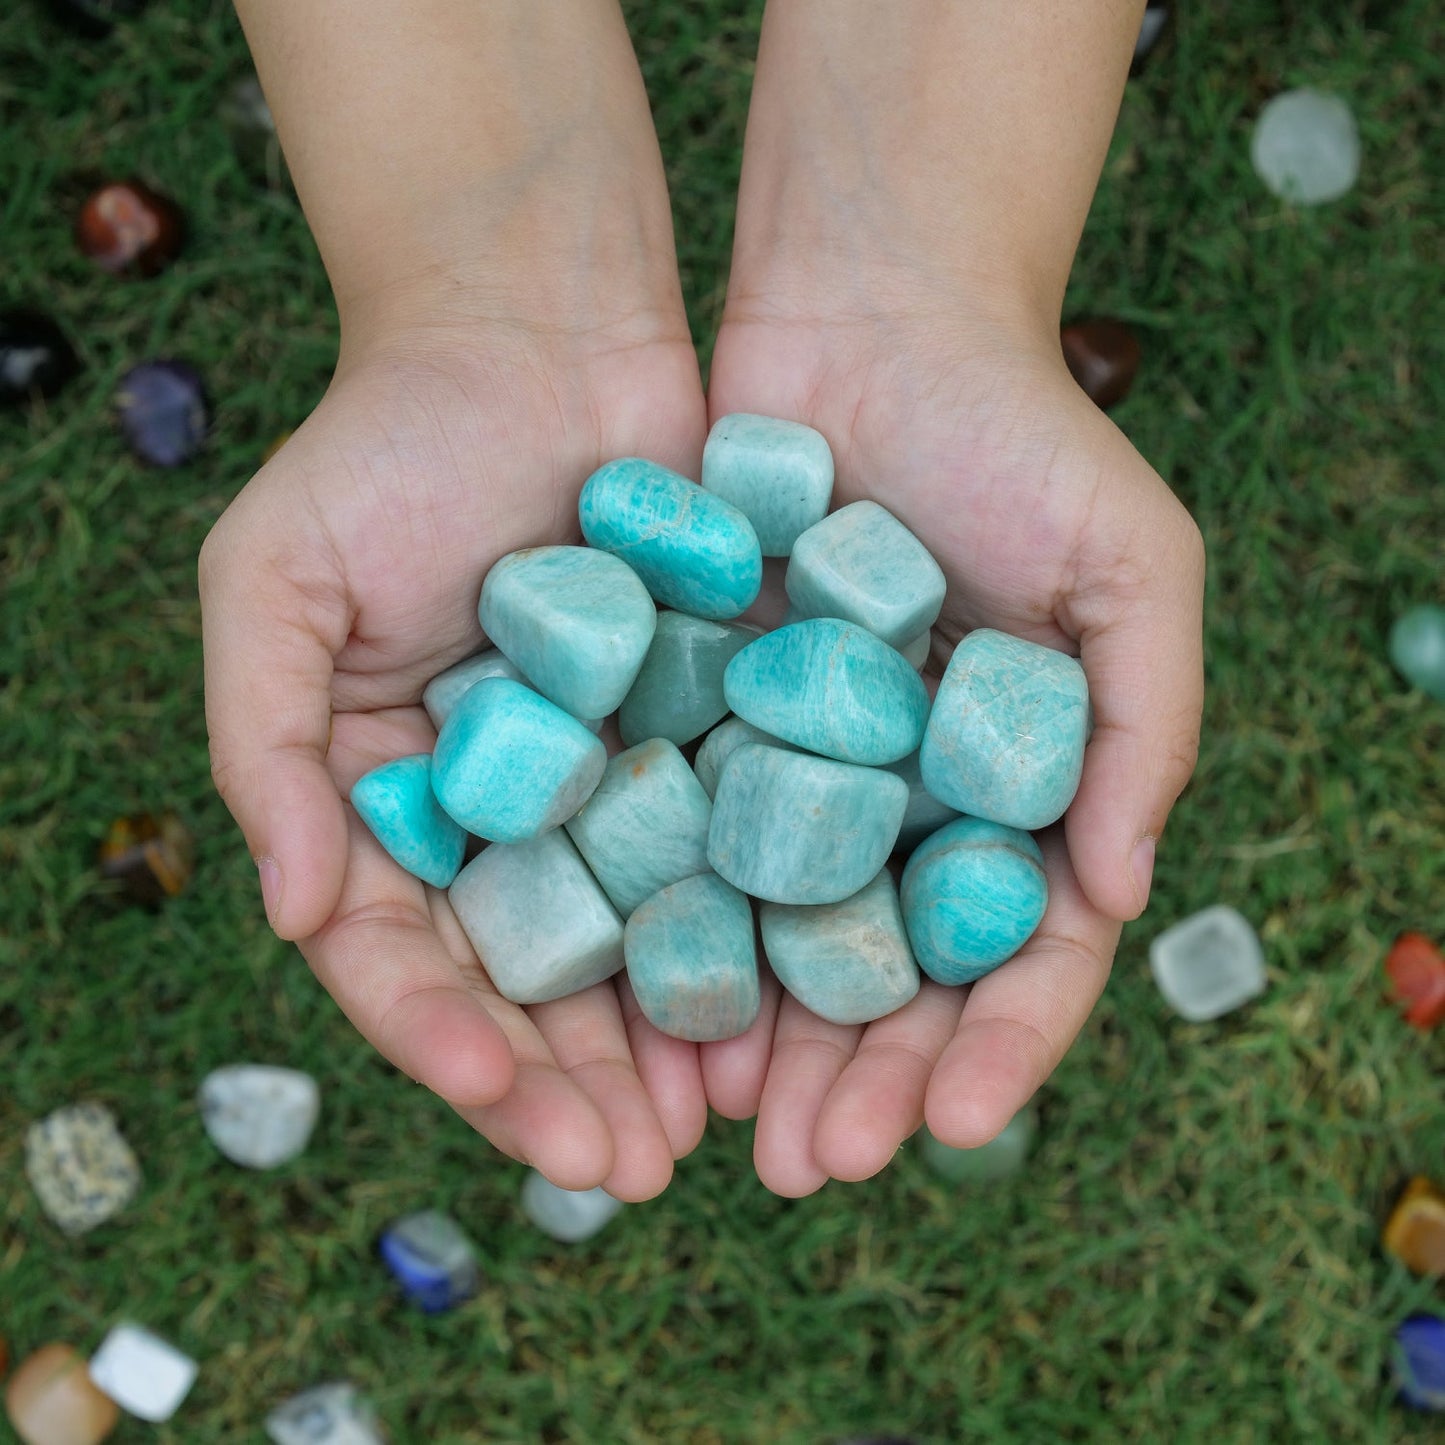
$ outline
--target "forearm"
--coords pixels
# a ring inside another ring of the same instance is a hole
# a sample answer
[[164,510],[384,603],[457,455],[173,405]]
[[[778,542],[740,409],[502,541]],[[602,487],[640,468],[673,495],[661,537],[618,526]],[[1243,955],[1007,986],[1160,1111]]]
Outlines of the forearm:
[[343,6],[331,0],[236,0],[238,10],[284,144],[287,160],[336,293],[346,336],[410,320],[524,319],[529,325],[566,325],[597,310],[597,270],[614,279],[620,308],[634,308],[670,279],[671,225],[660,160],[642,83],[616,0],[406,0],[353,0]]
[[1009,0],[770,0],[766,13],[749,124],[735,256],[735,275],[746,279],[761,257],[805,270],[820,255],[834,272],[866,262],[871,283],[892,268],[907,288],[925,276],[945,292],[957,285],[1007,296],[1036,319],[1056,312],[1115,122],[1143,5],[1142,0],[1080,0],[1074,3]]

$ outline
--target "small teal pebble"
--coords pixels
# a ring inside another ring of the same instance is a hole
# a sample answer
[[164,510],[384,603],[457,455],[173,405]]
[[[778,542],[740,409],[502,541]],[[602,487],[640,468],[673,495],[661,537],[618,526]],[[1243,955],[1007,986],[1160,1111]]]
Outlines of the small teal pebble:
[[1410,684],[1438,700],[1445,701],[1445,607],[1425,605],[1410,610],[1397,619],[1390,632],[1389,653],[1394,666]]
[[656,629],[656,609],[643,583],[627,565],[611,555],[584,547],[550,546],[522,550],[504,556],[488,571],[479,600],[478,619],[489,637],[541,694],[578,719],[598,719],[616,711],[637,676]]
[[780,903],[817,904],[837,902],[857,892],[882,868],[895,842],[908,798],[908,785],[894,773],[747,742],[735,749],[719,777],[709,835],[708,858],[715,871],[736,887],[758,898]]
[[437,888],[449,888],[462,864],[466,841],[466,831],[443,810],[432,789],[432,756],[422,754],[399,758],[369,771],[354,785],[349,798],[354,808],[387,852],[402,868]]
[[842,761],[875,766],[897,761],[918,748],[930,713],[926,686],[901,653],[858,625],[831,618],[818,618],[782,627],[751,642],[730,662],[724,675],[724,693],[733,713],[797,746]]
[[932,707],[920,756],[922,782],[934,797],[963,813],[1027,830],[1041,829],[1061,817],[1078,789],[1090,726],[1089,698],[1084,671],[1078,661],[1058,651],[994,630],[981,628],[965,636],[950,659]]
[[624,945],[628,979],[641,1011],[656,1028],[672,1037],[695,1042],[719,1041],[740,1035],[752,1024],[760,1009],[760,987],[752,913],[747,897],[713,873],[705,873],[682,880],[657,892],[634,911],[625,928]]
[[897,774],[909,785],[909,799],[896,846],[900,852],[907,853],[938,829],[959,816],[959,811],[933,797],[927,790],[922,781],[918,751],[897,762],[888,765],[888,770]]
[[434,727],[439,731],[459,698],[475,684],[492,677],[503,677],[526,685],[527,680],[515,666],[499,649],[490,648],[472,657],[464,659],[436,676],[427,685],[422,696],[422,703]]
[[754,525],[763,556],[784,557],[790,553],[798,536],[826,516],[834,484],[834,466],[831,450],[822,434],[803,423],[737,412],[719,419],[712,427],[705,446],[702,465],[702,486],[736,505]]
[[531,689],[499,676],[476,684],[459,699],[439,735],[433,756],[432,782],[435,795],[447,813],[469,832],[486,839],[514,844],[557,826],[578,810],[594,790],[606,766],[606,747],[582,723]]
[[693,765],[696,776],[710,799],[715,797],[718,779],[728,759],[736,748],[747,742],[760,743],[791,750],[791,745],[737,717],[728,717],[709,733],[697,751]]
[[620,558],[636,572],[656,601],[697,617],[719,620],[738,616],[758,597],[762,578],[762,557],[755,531],[745,515],[727,501],[677,473],[644,459],[628,458],[607,463],[587,480],[578,502],[582,532],[590,546]]
[[969,983],[988,973],[1014,955],[1036,930],[1047,906],[1047,889],[1041,851],[1028,833],[977,818],[962,817],[935,832],[914,851],[905,868],[900,893],[906,929],[919,965],[931,978],[944,985]]
[[1034,1105],[1028,1104],[1016,1114],[996,1137],[988,1143],[974,1148],[960,1149],[943,1144],[925,1126],[919,1133],[920,1152],[936,1174],[952,1183],[970,1184],[995,1182],[1019,1173],[1027,1160],[1037,1128],[1037,1117]]

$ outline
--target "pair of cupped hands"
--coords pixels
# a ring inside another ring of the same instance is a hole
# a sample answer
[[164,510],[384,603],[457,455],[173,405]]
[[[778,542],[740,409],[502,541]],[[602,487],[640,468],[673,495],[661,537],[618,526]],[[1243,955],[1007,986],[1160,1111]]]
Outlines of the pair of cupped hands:
[[[1156,838],[1195,761],[1201,700],[1202,551],[1196,527],[1163,482],[1070,380],[1057,345],[1057,315],[1004,314],[995,297],[941,291],[819,259],[809,274],[734,276],[705,395],[676,280],[636,303],[601,275],[575,288],[595,301],[538,325],[504,306],[369,328],[344,341],[340,365],[323,402],[233,502],[208,539],[201,561],[208,717],[216,782],[256,857],[267,915],[279,936],[295,942],[349,1019],[388,1060],[439,1095],[492,1144],[570,1190],[600,1185],[624,1201],[655,1196],[702,1135],[709,1112],[756,1123],[754,1159],[762,1183],[787,1197],[875,1174],[924,1120],[943,1143],[969,1148],[989,1141],[1047,1078],[1082,1027],[1106,982],[1122,925],[1146,906]],[[766,969],[761,1016],[741,1038],[698,1046],[663,1036],[642,1017],[623,974],[570,998],[523,1009],[498,996],[442,893],[403,873],[343,801],[362,773],[393,757],[430,750],[435,736],[418,699],[431,676],[483,646],[475,605],[487,568],[516,547],[577,541],[576,496],[589,473],[613,457],[645,456],[696,479],[709,422],[738,411],[805,421],[826,436],[836,458],[835,506],[871,497],[915,531],[942,565],[949,582],[932,667],[973,627],[995,627],[1081,656],[1095,712],[1081,788],[1064,821],[1041,836],[1051,895],[1041,927],[1019,955],[969,988],[924,987],[904,1009],[861,1028],[826,1023],[783,993]]]

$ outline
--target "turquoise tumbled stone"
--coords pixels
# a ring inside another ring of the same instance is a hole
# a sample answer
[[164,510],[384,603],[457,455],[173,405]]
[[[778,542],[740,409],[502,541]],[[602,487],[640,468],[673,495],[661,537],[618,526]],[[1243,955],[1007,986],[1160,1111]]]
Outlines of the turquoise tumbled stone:
[[718,778],[729,757],[736,748],[746,742],[762,743],[791,750],[791,745],[739,718],[731,717],[724,720],[708,734],[696,753],[693,769],[709,798],[715,797]]
[[1058,651],[990,629],[977,629],[962,640],[950,660],[932,707],[920,757],[921,776],[928,792],[961,812],[1027,830],[1041,829],[1057,820],[1067,808],[1078,788],[1090,725],[1089,699],[1084,670],[1078,661]]
[[462,865],[466,839],[465,830],[443,810],[432,791],[432,756],[422,754],[398,758],[369,771],[354,786],[349,797],[358,814],[388,853],[402,868],[437,888],[448,888]]
[[527,680],[516,667],[499,649],[490,648],[472,657],[464,659],[433,678],[423,691],[422,702],[434,727],[440,730],[458,699],[475,684],[492,677],[503,677],[526,685]]
[[800,617],[837,617],[857,623],[898,649],[912,643],[938,619],[946,591],[946,580],[940,567],[920,540],[880,504],[866,500],[844,506],[799,536],[787,566],[785,586],[791,604]]
[[775,974],[789,993],[818,1016],[833,1023],[851,1025],[879,1019],[901,1007],[919,992],[920,974],[907,939],[897,892],[890,874],[884,869],[858,892],[837,903],[818,905],[761,904],[759,918],[764,950]]
[[448,814],[470,832],[487,839],[515,843],[557,826],[578,810],[596,787],[606,765],[606,747],[581,722],[530,689],[505,678],[492,678],[475,685],[459,699],[440,732],[433,755],[432,784],[437,798]]
[[1392,627],[1389,638],[1389,653],[1395,667],[1409,683],[1436,699],[1445,701],[1445,607],[1425,605],[1410,610],[1398,618]]
[[930,710],[926,686],[901,653],[856,624],[831,618],[817,618],[784,626],[751,642],[729,663],[723,679],[727,704],[739,717],[797,746],[846,762],[875,765],[896,761],[919,747]]
[[1047,887],[1039,845],[1027,833],[979,818],[961,817],[933,834],[915,849],[902,873],[901,902],[907,932],[919,965],[933,980],[946,985],[968,983],[986,974],[1015,954],[1036,930],[1046,908]]
[[761,998],[752,913],[747,897],[713,873],[706,873],[681,880],[655,893],[634,911],[625,926],[624,947],[628,979],[641,1011],[656,1028],[672,1037],[695,1042],[717,1041],[741,1035],[757,1017]]
[[752,522],[764,556],[788,556],[799,534],[826,516],[834,484],[834,465],[830,447],[821,433],[803,423],[738,412],[717,420],[709,433],[702,461],[702,486],[736,505]]
[[582,533],[592,547],[621,558],[638,574],[655,600],[691,615],[715,620],[736,617],[756,600],[762,581],[762,557],[754,527],[737,507],[679,474],[650,461],[628,458],[607,463],[588,479],[578,500]]
[[888,765],[888,770],[897,774],[909,785],[909,798],[896,846],[900,852],[909,852],[933,832],[959,816],[959,811],[934,798],[927,790],[922,781],[918,751],[897,762]]
[[644,900],[663,887],[708,869],[706,850],[712,807],[710,799],[675,745],[664,738],[651,739],[611,758],[595,791],[580,811],[565,824],[568,833],[615,907],[624,919]]
[[726,715],[728,708],[723,691],[722,674],[734,655],[759,635],[757,629],[744,624],[719,622],[673,611],[659,613],[656,634],[636,680],[621,706],[617,722],[623,743],[629,745],[658,736],[680,745],[696,739]]
[[708,858],[715,871],[733,885],[758,898],[781,903],[816,904],[837,902],[857,892],[881,869],[894,844],[907,802],[908,786],[894,773],[754,743],[737,746],[719,777],[709,835]]
[[629,690],[646,655],[656,627],[656,609],[641,579],[623,562],[607,553],[582,547],[552,546],[521,550],[502,557],[487,574],[479,600],[479,621],[493,643],[519,668],[536,690],[578,719],[602,718],[616,710]]
[[560,827],[518,844],[492,843],[464,867],[449,891],[449,899],[461,925],[497,990],[513,1003],[530,1004],[554,1000],[589,987],[617,973],[624,966],[622,922],[566,834]]

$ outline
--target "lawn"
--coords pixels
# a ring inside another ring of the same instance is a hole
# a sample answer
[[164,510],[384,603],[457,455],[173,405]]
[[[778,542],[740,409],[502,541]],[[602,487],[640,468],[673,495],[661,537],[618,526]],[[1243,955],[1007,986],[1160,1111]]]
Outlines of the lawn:
[[[1389,622],[1410,604],[1445,601],[1445,13],[1432,1],[1188,5],[1127,99],[1071,283],[1068,312],[1121,315],[1144,339],[1140,381],[1114,418],[1193,510],[1209,547],[1208,696],[1201,763],[1163,844],[1150,912],[1126,931],[1113,978],[1082,1037],[1040,1096],[1040,1141],[1023,1175],[967,1193],[932,1176],[912,1143],[879,1178],[791,1203],[766,1194],[751,1172],[749,1127],[717,1120],[662,1199],[628,1209],[593,1243],[561,1247],[531,1229],[516,1202],[524,1172],[372,1053],[261,915],[252,863],[208,781],[194,563],[203,536],[277,434],[302,418],[326,386],[338,336],[324,276],[294,197],[244,175],[215,116],[222,95],[250,66],[230,9],[207,0],[158,1],[104,42],[75,40],[23,2],[0,14],[0,304],[42,303],[77,341],[85,372],[52,403],[0,414],[0,1180],[0,1330],[18,1356],[53,1338],[90,1351],[117,1318],[144,1322],[202,1362],[196,1389],[167,1427],[123,1421],[115,1442],[253,1442],[268,1408],[311,1382],[344,1375],[372,1397],[396,1442],[815,1445],[874,1430],[930,1441],[1425,1441],[1438,1426],[1391,1403],[1390,1331],[1412,1309],[1445,1307],[1440,1284],[1415,1279],[1379,1250],[1380,1222],[1410,1174],[1445,1175],[1445,1036],[1410,1031],[1385,999],[1381,958],[1400,929],[1445,935],[1445,707],[1402,684],[1384,652]],[[685,288],[702,353],[720,311],[759,3],[635,0],[628,7],[670,167]],[[110,1104],[144,1164],[145,1188],[124,1217],[72,1242],[47,1222],[23,1177],[23,1134],[32,1118],[82,1097]],[[1366,157],[1360,186],[1338,204],[1301,212],[1274,201],[1250,172],[1248,131],[1265,99],[1305,83],[1347,96],[1359,119]],[[204,1139],[193,1094],[208,1069],[241,1059],[292,1063],[322,1079],[323,1121],[308,1152],[273,1175],[235,1170]],[[1215,1024],[1185,1025],[1167,1010],[1146,968],[1152,934],[1216,900],[1235,904],[1258,928],[1269,959],[1268,993]],[[154,281],[103,277],[73,247],[72,216],[93,178],[137,173],[184,202],[192,225],[189,249]],[[215,402],[214,439],[192,465],[157,474],[130,459],[109,417],[115,378],[152,354],[185,356],[205,373]],[[482,1245],[487,1287],[455,1314],[426,1319],[397,1299],[373,1252],[388,1219],[428,1205],[450,1210]],[[95,868],[96,847],[115,814],[170,807],[199,840],[194,884],[157,913],[122,906]]]

